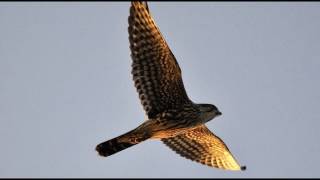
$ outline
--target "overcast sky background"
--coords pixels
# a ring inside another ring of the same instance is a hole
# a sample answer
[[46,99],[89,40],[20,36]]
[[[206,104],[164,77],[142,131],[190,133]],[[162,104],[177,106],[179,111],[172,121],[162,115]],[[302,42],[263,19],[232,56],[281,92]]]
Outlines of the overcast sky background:
[[0,177],[215,177],[320,177],[320,129],[320,2],[150,2],[149,7],[155,20],[180,64],[187,93],[194,102],[203,103],[214,103],[224,114],[206,124],[216,134],[223,139],[241,165],[247,165],[247,171],[243,172],[224,171],[202,165],[180,157],[159,141],[150,140],[107,158],[99,157],[94,149],[97,144],[126,132],[142,123],[145,116],[131,77],[131,64],[127,28],[130,2],[0,2]]

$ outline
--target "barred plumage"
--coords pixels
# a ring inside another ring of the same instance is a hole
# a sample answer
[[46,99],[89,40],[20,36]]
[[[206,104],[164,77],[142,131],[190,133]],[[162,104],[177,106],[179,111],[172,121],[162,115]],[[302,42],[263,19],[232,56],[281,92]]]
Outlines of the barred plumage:
[[121,151],[134,145],[138,144],[147,139],[151,137],[148,134],[144,133],[135,133],[136,131],[136,129],[133,130],[128,132],[115,138],[109,140],[99,144],[96,146],[96,150],[99,154],[99,155],[107,157]]
[[205,125],[201,125],[200,127],[196,128],[185,133],[171,138],[167,138],[161,139],[163,142],[165,144],[177,153],[186,158],[209,166],[230,170],[243,170],[247,168],[244,166],[240,166],[234,158],[229,150],[223,141],[218,137],[211,132]]
[[174,56],[150,14],[147,4],[139,1],[132,1],[128,20],[129,24],[128,30],[132,62],[132,72],[133,80],[143,107],[146,112],[148,119],[135,129],[115,138],[99,144],[96,148],[100,156],[109,156],[151,138],[154,139],[160,139],[170,148],[185,158],[213,167],[230,170],[241,170],[246,169],[238,164],[227,147],[221,139],[213,134],[204,124],[221,114],[217,107],[211,104],[197,104],[192,102],[187,95],[182,80],[181,70]]
[[167,109],[174,109],[180,107],[186,103],[191,103],[187,95],[182,81],[180,68],[175,58],[162,35],[148,11],[143,3],[134,0],[130,9],[130,15],[128,19],[129,23],[129,29],[128,27],[131,53],[131,56],[133,60],[132,65],[132,75],[142,104],[149,118],[154,118],[159,113]]

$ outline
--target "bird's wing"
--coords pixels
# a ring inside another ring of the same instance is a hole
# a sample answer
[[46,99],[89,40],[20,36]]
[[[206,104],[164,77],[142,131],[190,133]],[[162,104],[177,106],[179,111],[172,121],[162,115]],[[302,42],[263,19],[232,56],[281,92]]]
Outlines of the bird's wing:
[[139,97],[146,113],[150,119],[154,117],[159,113],[167,109],[174,109],[175,107],[179,107],[183,104],[191,102],[186,93],[183,83],[179,66],[175,58],[166,42],[151,16],[146,4],[139,1],[131,1],[130,15],[128,19],[129,25],[128,29],[132,61],[132,73],[135,86],[139,94]]
[[203,125],[195,129],[191,130],[184,134],[176,136],[171,138],[161,139],[167,146],[177,153],[186,158],[209,166],[229,170],[244,170],[246,166],[240,166],[231,153],[224,142],[220,138],[216,136],[204,125]]

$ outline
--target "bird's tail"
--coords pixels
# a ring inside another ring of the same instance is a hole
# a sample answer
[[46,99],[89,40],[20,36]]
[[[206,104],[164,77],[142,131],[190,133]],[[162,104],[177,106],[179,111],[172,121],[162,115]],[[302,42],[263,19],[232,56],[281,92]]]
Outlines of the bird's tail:
[[107,157],[130,147],[134,145],[138,144],[145,140],[149,138],[148,136],[144,135],[140,135],[135,133],[135,129],[117,137],[104,142],[99,144],[96,146],[96,150],[99,154],[101,156]]

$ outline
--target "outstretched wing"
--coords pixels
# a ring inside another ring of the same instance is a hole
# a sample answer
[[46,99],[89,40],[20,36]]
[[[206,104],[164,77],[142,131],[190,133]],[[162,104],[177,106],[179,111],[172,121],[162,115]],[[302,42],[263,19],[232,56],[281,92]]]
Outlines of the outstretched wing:
[[161,139],[164,143],[177,153],[184,157],[193,161],[199,162],[206,165],[218,168],[229,170],[245,170],[246,167],[244,166],[241,167],[237,162],[225,144],[220,138],[216,136],[204,125],[203,125],[195,129],[191,130],[184,134],[176,136],[171,138]]
[[174,109],[175,107],[179,107],[183,104],[191,102],[190,101],[185,91],[181,75],[181,71],[175,58],[166,42],[150,14],[147,5],[139,1],[131,1],[130,15],[128,19],[129,23],[129,28],[128,28],[132,62],[132,73],[135,86],[139,94],[139,97],[144,108],[149,118],[153,118],[159,113],[167,109]]

